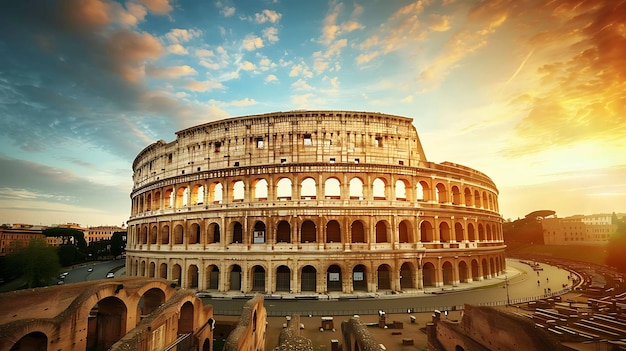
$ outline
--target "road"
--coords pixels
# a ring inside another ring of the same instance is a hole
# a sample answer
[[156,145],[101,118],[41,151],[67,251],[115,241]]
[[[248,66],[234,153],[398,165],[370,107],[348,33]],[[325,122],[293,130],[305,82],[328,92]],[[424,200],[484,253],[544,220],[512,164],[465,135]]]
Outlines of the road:
[[[115,261],[96,262],[69,270],[64,271],[68,273],[64,280],[65,283],[74,283],[92,280],[106,279],[107,273],[117,271],[117,268],[125,265],[125,260],[113,260]],[[93,268],[93,272],[88,272],[89,268]]]
[[[427,312],[435,309],[444,310],[452,310],[456,308],[461,308],[464,304],[481,305],[504,305],[507,301],[507,292],[504,276],[503,279],[472,283],[474,288],[467,290],[446,291],[442,293],[437,293],[436,289],[430,289],[429,293],[420,293],[407,295],[386,295],[373,298],[348,298],[337,300],[276,300],[266,299],[265,306],[269,315],[289,315],[295,313],[303,315],[333,315],[376,314],[379,309],[388,313],[413,312]],[[559,268],[542,264],[543,271],[535,272],[530,266],[513,259],[507,259],[507,274],[511,273],[512,278],[509,280],[508,299],[512,303],[536,299],[544,295],[549,287],[553,293],[559,291],[568,280],[569,272]],[[248,299],[203,298],[204,303],[213,305],[215,315],[239,315],[243,305]]]

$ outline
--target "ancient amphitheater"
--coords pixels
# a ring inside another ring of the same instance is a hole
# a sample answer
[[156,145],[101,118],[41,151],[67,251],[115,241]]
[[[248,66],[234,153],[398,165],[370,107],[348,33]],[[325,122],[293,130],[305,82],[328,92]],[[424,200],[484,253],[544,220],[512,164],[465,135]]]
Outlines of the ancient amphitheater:
[[141,151],[133,163],[132,213],[128,222],[127,273],[133,276],[159,277],[177,281],[183,287],[220,292],[254,292],[303,294],[418,292],[432,287],[445,288],[496,277],[505,271],[504,247],[498,203],[498,191],[493,181],[482,172],[454,163],[434,163],[427,160],[411,118],[378,113],[350,111],[290,111],[238,117],[211,122],[179,131],[172,143],[160,140]]

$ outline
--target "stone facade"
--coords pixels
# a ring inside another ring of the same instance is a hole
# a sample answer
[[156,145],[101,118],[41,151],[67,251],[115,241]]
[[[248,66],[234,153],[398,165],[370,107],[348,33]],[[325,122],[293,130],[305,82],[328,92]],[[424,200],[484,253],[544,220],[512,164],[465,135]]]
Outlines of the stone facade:
[[496,186],[488,176],[471,168],[448,162],[432,163],[427,160],[411,118],[376,113],[345,111],[292,111],[240,117],[211,122],[177,132],[176,140],[168,143],[161,140],[143,149],[134,161],[131,216],[128,222],[127,275],[176,279],[182,286],[201,290],[306,294],[408,291],[451,286],[495,277],[505,271],[504,249]]

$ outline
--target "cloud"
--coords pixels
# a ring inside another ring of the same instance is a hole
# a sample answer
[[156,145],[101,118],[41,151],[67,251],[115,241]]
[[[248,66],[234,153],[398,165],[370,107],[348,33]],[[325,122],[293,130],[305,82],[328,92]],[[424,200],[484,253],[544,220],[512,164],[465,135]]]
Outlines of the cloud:
[[296,91],[309,91],[314,89],[313,87],[308,84],[305,80],[301,79],[299,79],[291,85]]
[[146,67],[146,73],[151,76],[158,78],[167,79],[172,79],[179,78],[185,76],[196,75],[198,72],[192,67],[187,65],[177,66],[161,67],[157,67],[150,65]]
[[218,1],[215,6],[219,9],[220,9],[220,13],[225,17],[230,17],[234,15],[236,11],[235,7],[229,6],[224,5],[222,2]]
[[130,82],[138,82],[143,76],[144,62],[149,59],[155,60],[161,56],[163,50],[159,41],[147,32],[141,34],[125,30],[121,30],[113,34],[107,44],[105,49],[111,60],[113,70]]
[[184,83],[183,86],[185,89],[196,92],[206,92],[211,91],[217,89],[223,89],[226,87],[222,83],[215,81],[205,81],[189,80]]
[[187,55],[188,53],[187,49],[181,45],[179,44],[174,44],[167,47],[166,50],[170,53],[178,55]]
[[296,64],[294,65],[293,65],[289,73],[290,78],[291,77],[296,77],[300,75],[301,75],[306,78],[311,78],[313,77],[313,73],[307,68],[305,64]]
[[259,37],[252,35],[248,35],[247,37],[243,39],[242,46],[245,50],[249,51],[253,51],[264,46],[263,44],[263,40]]
[[311,93],[305,93],[307,94],[296,95],[292,95],[291,97],[291,101],[298,109],[306,108],[310,107],[310,103],[309,101],[314,95]]
[[243,70],[246,71],[252,71],[256,69],[256,67],[252,62],[248,61],[245,61],[241,63],[239,67]]
[[152,12],[159,15],[165,15],[167,14],[173,9],[168,0],[138,0],[143,4]]
[[176,28],[165,34],[165,38],[172,44],[178,44],[187,42],[194,38],[202,35],[202,31],[198,30],[190,29],[191,30],[185,29]]
[[266,82],[278,81],[278,78],[273,74],[269,74],[271,75],[266,76],[265,81]]
[[274,43],[278,41],[279,41],[277,28],[273,27],[268,27],[264,29],[263,29],[262,33],[263,37],[267,39],[270,43]]
[[260,24],[262,24],[268,22],[273,23],[277,23],[280,19],[282,16],[281,14],[269,9],[265,9],[260,13],[256,13],[255,15],[254,22]]
[[446,31],[450,29],[450,16],[445,16],[434,14],[433,14],[429,16],[429,29],[433,31],[442,32]]

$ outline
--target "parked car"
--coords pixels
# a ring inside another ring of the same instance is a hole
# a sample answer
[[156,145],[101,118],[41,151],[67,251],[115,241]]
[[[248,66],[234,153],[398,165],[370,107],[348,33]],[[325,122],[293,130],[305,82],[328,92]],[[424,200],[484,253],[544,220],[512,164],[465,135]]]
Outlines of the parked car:
[[109,272],[108,274],[107,272],[106,278],[114,278],[114,274],[113,272]]

